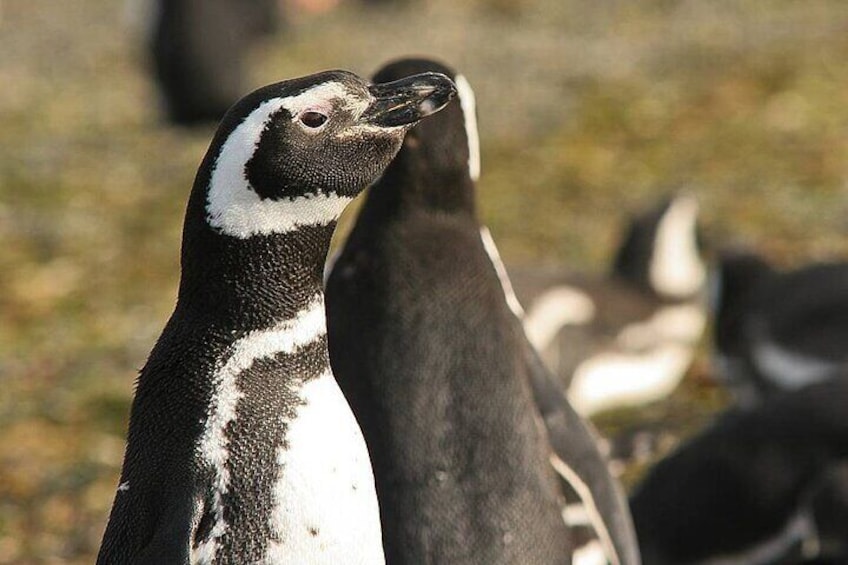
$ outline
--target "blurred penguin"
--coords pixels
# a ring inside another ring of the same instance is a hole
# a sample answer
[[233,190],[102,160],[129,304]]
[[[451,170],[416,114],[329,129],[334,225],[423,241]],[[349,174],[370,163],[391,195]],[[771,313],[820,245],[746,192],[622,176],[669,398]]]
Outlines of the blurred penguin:
[[608,409],[638,405],[662,399],[674,390],[690,366],[706,323],[705,300],[707,269],[702,255],[698,230],[698,204],[693,194],[679,193],[664,199],[655,207],[633,218],[618,250],[610,273],[605,277],[581,277],[566,269],[509,268],[518,302],[525,307],[521,315],[529,338],[558,379],[573,406],[586,417]]
[[740,407],[752,407],[776,392],[796,389],[833,378],[845,378],[848,360],[848,263],[817,263],[786,271],[777,270],[762,255],[749,251],[724,252],[720,259],[713,300],[715,316],[714,335],[714,358],[717,376],[729,389]]
[[162,100],[167,120],[175,125],[190,126],[216,123],[233,103],[247,92],[246,60],[252,47],[256,42],[277,32],[284,23],[279,0],[131,0],[127,7],[128,17],[143,28],[150,67]]
[[751,410],[731,410],[719,417],[715,423],[656,465],[636,489],[630,503],[644,562],[649,565],[728,564],[751,565],[848,563],[848,469],[848,378],[814,384],[800,390],[775,394]]

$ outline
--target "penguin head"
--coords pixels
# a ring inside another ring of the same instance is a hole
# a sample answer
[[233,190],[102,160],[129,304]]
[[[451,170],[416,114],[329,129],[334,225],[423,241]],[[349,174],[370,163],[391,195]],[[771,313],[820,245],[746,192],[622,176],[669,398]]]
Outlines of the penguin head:
[[457,89],[457,99],[448,104],[438,116],[420,123],[407,134],[402,151],[416,152],[420,157],[421,164],[428,170],[438,176],[461,175],[475,181],[480,177],[480,156],[475,97],[472,89],[465,77],[446,65],[437,61],[423,58],[404,58],[385,64],[373,77],[374,83],[390,83],[418,73],[438,73],[449,77],[455,82]]
[[658,296],[671,299],[686,299],[697,295],[704,290],[706,283],[706,268],[702,255],[700,234],[698,224],[698,201],[691,193],[680,193],[665,198],[654,208],[632,220],[623,242],[618,251],[613,268],[614,275],[645,289]]
[[328,71],[263,87],[240,100],[225,114],[199,173],[195,189],[205,191],[206,222],[216,230],[240,238],[289,230],[301,224],[328,223],[335,220],[348,202],[382,173],[399,149],[407,130],[420,120],[444,107],[456,92],[453,82],[442,74],[432,73],[415,74],[389,83],[371,85],[356,75],[343,71]]
[[758,297],[758,289],[775,274],[775,269],[765,258],[753,250],[743,249],[727,249],[720,253],[717,267],[711,285],[710,305],[715,321],[714,326],[716,346],[720,354],[728,356],[742,355],[745,348],[749,346],[746,325],[750,322]]

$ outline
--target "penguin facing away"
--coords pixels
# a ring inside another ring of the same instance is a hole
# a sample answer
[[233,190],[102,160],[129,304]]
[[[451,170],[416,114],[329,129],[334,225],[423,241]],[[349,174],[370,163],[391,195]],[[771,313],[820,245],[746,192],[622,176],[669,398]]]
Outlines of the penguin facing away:
[[[559,436],[573,452],[582,449],[594,476],[578,478],[578,489],[589,494],[592,515],[619,512],[621,516],[599,526],[612,563],[639,563],[626,504],[582,422],[573,412],[563,414],[555,403],[543,407],[536,404],[537,389],[546,387],[544,371],[506,300],[496,269],[487,253],[476,214],[474,184],[480,169],[473,95],[465,79],[440,63],[409,58],[388,65],[375,75],[375,82],[394,80],[417,72],[436,71],[455,78],[460,95],[435,121],[423,122],[409,132],[399,154],[371,190],[355,224],[327,279],[328,338],[333,371],[361,426],[372,457],[387,560],[392,563],[525,564],[570,563],[573,547],[563,513],[565,503],[554,463],[571,472],[572,468],[551,446],[553,432],[576,434],[577,440]],[[592,499],[598,485],[608,491]]]
[[561,268],[508,268],[515,292],[516,313],[521,316],[528,336],[554,374],[574,407],[585,417],[615,407],[634,406],[662,399],[674,390],[691,364],[706,323],[706,266],[700,251],[697,220],[698,203],[692,194],[680,193],[666,198],[656,206],[632,219],[614,259],[610,273],[603,277],[581,276]]
[[780,391],[798,389],[813,383],[845,376],[848,359],[845,343],[848,338],[848,263],[815,263],[787,271],[777,270],[763,257],[751,251],[725,251],[720,258],[713,308],[715,312],[714,357],[718,378],[726,384],[741,407],[751,407]]
[[266,86],[241,99],[225,116],[198,171],[188,203],[183,232],[181,278],[176,308],[141,372],[131,412],[126,452],[119,485],[97,563],[383,563],[377,503],[367,449],[355,420],[333,378],[328,361],[321,273],[334,225],[346,204],[383,171],[399,148],[406,130],[416,121],[440,109],[456,91],[451,80],[431,72],[388,84],[371,85],[350,72],[330,71]]
[[720,416],[716,422],[655,466],[633,493],[631,504],[644,563],[652,565],[688,565],[692,564],[761,565],[783,563],[845,563],[848,558],[848,458],[848,379],[842,378],[811,385],[799,390],[774,394],[750,410],[732,410]]

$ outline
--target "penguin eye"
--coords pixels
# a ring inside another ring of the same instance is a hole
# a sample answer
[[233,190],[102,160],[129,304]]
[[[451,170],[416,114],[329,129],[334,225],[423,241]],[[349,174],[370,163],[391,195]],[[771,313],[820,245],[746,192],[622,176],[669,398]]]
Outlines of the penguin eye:
[[316,129],[325,124],[329,117],[319,112],[313,111],[307,111],[300,114],[299,119],[301,123],[310,128]]

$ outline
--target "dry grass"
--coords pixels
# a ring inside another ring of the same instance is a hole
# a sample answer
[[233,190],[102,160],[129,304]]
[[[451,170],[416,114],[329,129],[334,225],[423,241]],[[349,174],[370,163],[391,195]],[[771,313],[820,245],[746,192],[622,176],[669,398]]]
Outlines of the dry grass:
[[[388,58],[411,53],[435,54],[461,69],[477,88],[484,152],[481,210],[508,258],[519,261],[565,262],[577,268],[600,268],[607,258],[622,215],[670,188],[686,187],[699,195],[711,234],[719,241],[741,240],[759,246],[783,263],[843,255],[848,169],[848,4],[838,1],[696,1],[480,0],[469,2],[430,0],[382,13],[363,11],[352,3],[322,18],[298,19],[292,30],[256,53],[252,75],[256,84],[330,67],[345,67],[367,75]],[[177,277],[180,222],[185,199],[210,131],[173,131],[158,125],[155,93],[145,74],[138,37],[126,29],[118,1],[0,0],[0,117],[0,532],[0,563],[91,563],[106,519],[122,455],[125,423],[134,377],[172,307]],[[641,418],[692,428],[716,406],[716,393],[690,383],[671,405],[696,397],[694,416],[681,420],[667,407],[652,408]],[[626,424],[611,416],[609,429]]]

